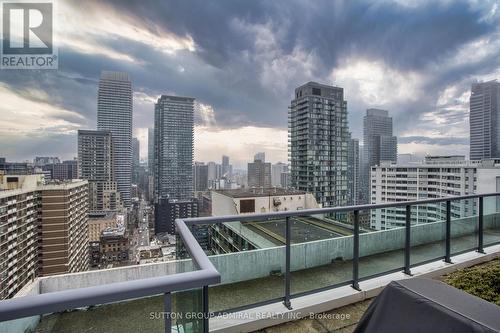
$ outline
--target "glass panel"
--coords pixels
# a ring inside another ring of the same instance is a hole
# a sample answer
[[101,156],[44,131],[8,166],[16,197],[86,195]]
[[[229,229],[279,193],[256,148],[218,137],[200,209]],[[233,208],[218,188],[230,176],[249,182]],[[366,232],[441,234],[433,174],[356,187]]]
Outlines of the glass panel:
[[203,332],[203,317],[202,288],[192,289],[192,290],[177,292],[172,295],[172,332],[195,333],[199,333]]
[[[28,317],[12,320],[0,322],[0,332],[5,333],[17,333],[34,332],[36,330],[40,320],[40,316],[31,316],[33,317]],[[43,333],[50,331],[41,331],[39,330],[35,332],[44,332]]]
[[[175,260],[166,263],[169,274],[173,274],[187,272],[196,271],[197,269],[191,256],[187,250],[181,237],[177,234],[175,237]],[[189,226],[191,232],[195,237],[201,246],[199,231],[200,230],[197,225],[193,226]]]
[[477,230],[478,232],[478,216],[477,212],[478,206],[478,199],[465,199],[461,200],[455,200],[451,201],[451,255],[467,251],[477,249],[478,243]]
[[164,317],[163,294],[151,297],[136,299],[129,301],[93,306],[86,309],[80,309],[74,310],[42,316],[41,320],[37,328],[37,332],[87,332],[91,329],[96,332],[107,332],[111,333],[128,332],[164,332]]
[[493,196],[491,197],[485,197],[483,200],[483,214],[484,236],[483,235],[484,246],[500,243],[500,196]]
[[[70,310],[65,312],[22,318],[10,321],[0,322],[0,332],[19,333],[27,332],[62,333],[105,332],[109,333],[134,332],[165,332],[165,318],[168,314],[164,312],[164,294],[127,301],[93,306],[83,309]],[[172,304],[172,332],[195,333],[203,333],[202,288],[174,293],[171,298]]]
[[283,277],[284,265],[285,219],[274,219],[264,221],[232,222],[209,225],[209,236],[207,253],[210,255],[210,259],[221,275],[221,285],[209,286],[209,308],[211,312],[223,311],[283,297],[284,293],[284,281]]
[[360,246],[359,277],[360,279],[372,276],[393,270],[402,269],[404,265],[405,223],[405,207],[391,207],[387,208],[368,210],[360,212],[361,227],[360,232]]
[[292,295],[343,283],[347,283],[352,280],[352,225],[348,223],[347,214],[340,215],[342,216],[320,215],[297,217],[291,218],[291,237],[292,241],[291,252],[291,291]]
[[445,225],[446,217],[446,202],[441,202],[432,204],[416,205],[411,207],[411,250],[410,261],[411,265],[416,265],[435,260],[438,260],[445,257],[445,233],[446,229]]

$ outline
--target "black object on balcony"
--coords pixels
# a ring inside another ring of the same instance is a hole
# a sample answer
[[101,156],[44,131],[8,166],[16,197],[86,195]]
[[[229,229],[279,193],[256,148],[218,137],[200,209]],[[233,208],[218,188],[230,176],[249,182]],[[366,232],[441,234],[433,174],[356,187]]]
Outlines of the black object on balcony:
[[477,332],[485,333],[494,332],[500,332],[500,307],[474,296],[435,280],[418,278],[391,282],[370,305],[355,329],[355,333],[371,332],[400,333],[440,332],[444,333]]

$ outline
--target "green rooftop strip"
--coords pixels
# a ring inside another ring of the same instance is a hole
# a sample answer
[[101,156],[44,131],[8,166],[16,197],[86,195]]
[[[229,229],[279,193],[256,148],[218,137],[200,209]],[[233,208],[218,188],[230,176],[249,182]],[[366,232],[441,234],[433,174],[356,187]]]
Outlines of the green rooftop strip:
[[467,268],[461,269],[447,275],[443,279],[444,282],[452,286],[462,290],[468,293],[500,306],[500,257],[487,263]]

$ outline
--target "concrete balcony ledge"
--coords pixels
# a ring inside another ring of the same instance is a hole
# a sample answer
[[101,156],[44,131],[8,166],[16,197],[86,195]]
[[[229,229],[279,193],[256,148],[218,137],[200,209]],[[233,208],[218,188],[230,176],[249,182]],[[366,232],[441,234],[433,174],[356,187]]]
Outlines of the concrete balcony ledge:
[[222,333],[243,332],[250,332],[296,320],[307,317],[311,314],[325,312],[377,296],[390,281],[419,277],[435,278],[463,268],[489,261],[500,256],[500,244],[485,248],[485,254],[474,252],[469,252],[458,255],[452,257],[452,263],[448,264],[441,260],[414,267],[411,269],[413,276],[406,275],[401,272],[392,273],[360,282],[361,291],[357,291],[349,286],[344,286],[292,299],[292,310],[288,310],[281,302],[274,303],[241,311],[210,319],[210,332]]

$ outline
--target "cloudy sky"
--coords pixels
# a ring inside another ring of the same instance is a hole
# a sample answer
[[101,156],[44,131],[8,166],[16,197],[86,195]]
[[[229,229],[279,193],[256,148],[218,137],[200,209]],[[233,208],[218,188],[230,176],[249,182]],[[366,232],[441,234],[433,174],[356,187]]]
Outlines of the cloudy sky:
[[318,0],[244,1],[229,0],[127,1],[77,1],[59,0],[57,4],[55,41],[59,49],[59,69],[54,71],[18,70],[0,70],[0,155],[12,160],[32,159],[36,155],[53,155],[68,159],[76,155],[76,129],[95,128],[97,86],[100,70],[129,71],[134,85],[134,134],[141,139],[142,157],[147,155],[147,128],[152,126],[154,102],[160,94],[175,94],[197,98],[195,141],[195,159],[202,161],[219,160],[222,154],[228,154],[236,166],[242,166],[258,151],[264,151],[272,162],[287,160],[287,112],[295,87],[311,80],[343,87],[348,104],[349,125],[354,137],[362,137],[362,118],[367,107],[387,108],[394,118],[394,129],[399,138],[399,153],[468,153],[468,102],[471,82],[500,78],[500,2],[486,0],[452,1],[397,0],[345,1]]

